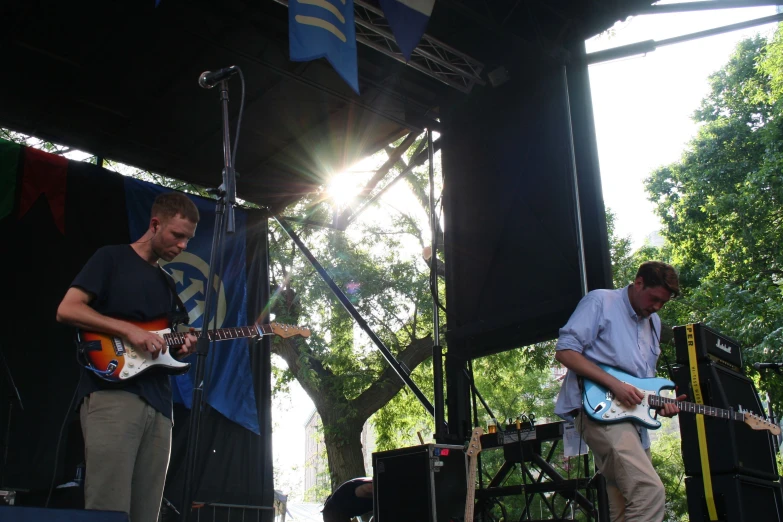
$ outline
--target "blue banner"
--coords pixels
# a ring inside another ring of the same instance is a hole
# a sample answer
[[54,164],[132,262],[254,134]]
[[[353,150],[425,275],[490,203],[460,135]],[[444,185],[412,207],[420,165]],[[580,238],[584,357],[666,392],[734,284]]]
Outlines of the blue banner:
[[405,57],[409,61],[413,51],[417,46],[424,34],[432,12],[435,0],[379,0],[383,12],[395,37],[396,43]]
[[[247,339],[213,342],[207,360],[205,386],[207,403],[231,420],[259,434],[258,420]],[[161,266],[175,279],[177,293],[188,310],[190,327],[205,328],[204,304],[215,218],[215,201],[195,196],[189,195],[201,214],[195,237],[189,243],[187,249],[170,262],[160,261]],[[218,258],[218,266],[223,268],[212,283],[217,306],[209,319],[209,329],[250,325],[255,320],[247,318],[246,230],[246,213],[236,210],[236,233],[226,236],[221,262]],[[152,203],[157,195],[172,191],[160,186],[130,178],[125,178],[125,195],[131,241],[142,236],[148,228]],[[174,400],[191,408],[194,372],[192,367],[190,373],[172,378]],[[191,355],[188,362],[195,363],[195,355]]]
[[308,61],[323,57],[329,61],[336,71],[351,87],[357,94],[359,93],[356,43],[353,0],[289,0],[289,40],[290,60],[295,61]]

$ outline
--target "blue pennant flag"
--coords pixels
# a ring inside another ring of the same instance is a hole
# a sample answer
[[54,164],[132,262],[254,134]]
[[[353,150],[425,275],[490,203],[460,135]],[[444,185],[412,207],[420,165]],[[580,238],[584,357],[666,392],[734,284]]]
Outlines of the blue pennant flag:
[[[259,433],[258,420],[247,339],[221,341],[211,346],[207,360],[206,389],[205,401],[226,417],[252,431]],[[199,210],[200,218],[195,237],[189,242],[186,250],[170,262],[159,261],[162,267],[174,278],[178,295],[188,310],[190,327],[206,328],[204,313],[205,297],[215,218],[215,201],[195,196],[189,195]],[[252,325],[254,319],[248,319],[247,301],[248,291],[246,265],[246,214],[238,208],[235,213],[236,233],[225,236],[225,246],[222,256],[221,273],[216,274],[213,287],[217,310],[213,310],[209,317],[210,329]],[[172,190],[128,177],[124,181],[130,238],[135,239],[143,235],[149,224],[151,206],[156,196]],[[190,373],[172,378],[173,400],[191,408],[194,373],[192,366]],[[185,360],[195,364],[195,353]]]
[[359,94],[357,56],[353,0],[289,0],[289,39],[290,59],[294,61],[308,61],[323,57],[329,61],[336,71],[357,94]]
[[379,0],[384,14],[392,30],[397,44],[405,58],[409,61],[414,50],[417,46],[425,32],[430,17],[432,12],[435,0]]

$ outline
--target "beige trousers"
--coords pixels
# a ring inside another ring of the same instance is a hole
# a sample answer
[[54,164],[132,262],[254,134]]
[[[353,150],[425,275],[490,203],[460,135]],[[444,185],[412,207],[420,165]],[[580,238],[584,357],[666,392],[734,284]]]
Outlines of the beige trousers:
[[170,453],[172,424],[170,420],[157,411],[137,395],[121,390],[104,390],[95,392],[85,398],[80,413],[81,424],[85,441],[86,468],[85,487],[85,508],[90,509],[129,512],[131,522],[156,522],[159,514]]
[[598,423],[581,413],[576,418],[576,428],[594,454],[596,464],[606,479],[609,502],[610,517],[612,522],[661,522],[664,516],[665,504],[665,489],[651,462],[650,451],[642,448],[639,433],[631,422],[611,424]]

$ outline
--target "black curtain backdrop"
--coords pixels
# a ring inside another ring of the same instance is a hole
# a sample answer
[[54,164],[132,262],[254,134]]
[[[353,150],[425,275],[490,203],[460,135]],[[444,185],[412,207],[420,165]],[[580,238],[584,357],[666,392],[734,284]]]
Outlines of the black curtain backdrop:
[[[87,163],[68,161],[63,215],[53,203],[52,190],[42,192],[24,215],[20,217],[20,204],[25,184],[24,157],[28,149],[21,147],[16,178],[14,212],[0,220],[4,266],[9,267],[5,280],[10,288],[1,292],[6,330],[0,345],[25,407],[21,411],[0,360],[0,437],[9,457],[6,465],[0,459],[0,486],[30,491],[20,497],[25,504],[42,504],[57,466],[54,482],[57,486],[72,480],[83,457],[83,442],[76,412],[72,403],[80,372],[76,363],[73,329],[56,323],[56,309],[72,280],[96,249],[107,244],[129,243],[123,176]],[[201,458],[194,482],[198,486],[196,499],[201,501],[271,506],[273,497],[271,439],[270,356],[268,339],[250,344],[252,369],[261,432],[259,436],[206,407],[200,441]],[[248,250],[248,320],[252,322],[268,300],[268,287],[266,242],[267,216],[260,211],[249,211],[247,232]],[[184,464],[182,457],[188,424],[188,410],[177,406],[167,497],[179,498]],[[55,491],[51,506],[79,507],[81,493],[71,488]],[[10,410],[10,439],[4,438]]]
[[[583,294],[575,185],[579,185],[579,196],[590,289],[611,286],[605,221],[598,170],[575,154],[576,149],[585,155],[585,145],[576,146],[585,130],[572,138],[572,112],[569,106],[570,91],[584,85],[569,89],[569,76],[565,66],[551,61],[527,61],[510,72],[512,78],[505,84],[475,93],[444,113],[443,149],[446,274],[449,320],[449,352],[456,355],[473,358],[557,337],[558,328],[563,325]],[[596,182],[599,190],[597,199],[594,190]]]
[[[42,194],[26,214],[19,219],[17,203],[14,213],[2,220],[3,257],[11,267],[5,279],[10,289],[2,293],[5,324],[2,349],[21,397],[24,410],[20,410],[5,385],[0,399],[0,411],[4,413],[3,428],[5,432],[9,402],[13,403],[7,465],[3,471],[3,486],[39,491],[49,489],[55,466],[55,456],[58,452],[56,484],[70,481],[75,475],[76,466],[83,460],[83,444],[77,416],[69,410],[80,374],[76,361],[73,330],[56,322],[56,309],[74,277],[96,249],[105,244],[129,242],[122,177],[86,163],[69,161],[64,215],[65,235],[57,227],[48,195]],[[17,182],[17,200],[22,187],[24,161],[20,161]],[[66,427],[57,453],[58,437],[64,422]]]
[[587,71],[577,58],[584,53],[584,43],[574,45],[571,66],[550,58],[507,57],[509,80],[501,85],[479,89],[443,110],[444,215],[447,311],[448,319],[446,373],[450,433],[460,442],[471,432],[469,386],[463,372],[471,359],[555,338],[584,293],[577,215],[581,216],[587,289],[608,288],[612,286],[611,269]]

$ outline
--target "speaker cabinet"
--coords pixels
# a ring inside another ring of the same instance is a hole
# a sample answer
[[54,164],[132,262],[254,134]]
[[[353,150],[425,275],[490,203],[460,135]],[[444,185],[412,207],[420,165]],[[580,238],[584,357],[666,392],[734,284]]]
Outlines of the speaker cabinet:
[[[778,480],[778,473],[775,458],[775,445],[771,434],[764,430],[754,430],[744,423],[705,416],[704,421],[711,474],[730,473],[748,475],[771,480]],[[748,378],[712,362],[703,362],[698,365],[699,380],[705,405],[737,410],[742,409],[764,416],[760,401],[752,381]],[[683,413],[679,417],[682,451],[686,475],[702,475],[702,470],[695,415]],[[673,369],[674,379],[680,393],[688,394],[688,400],[694,400],[693,387],[690,378],[690,368],[685,365]]]
[[374,522],[447,522],[463,518],[467,491],[467,459],[462,446],[427,444],[414,447],[375,453],[372,458],[374,473]]
[[[783,497],[780,482],[776,481],[770,481],[739,475],[730,474],[712,476],[712,489],[718,520],[729,522],[783,522]],[[710,521],[703,481],[701,477],[687,477],[685,481],[688,510],[691,522],[705,522]]]
[[[676,351],[676,362],[687,366],[689,362],[689,341],[694,343],[697,360],[699,362],[712,360],[740,373],[743,368],[740,343],[713,330],[701,323],[695,323],[687,326],[678,326],[673,328]],[[688,339],[688,326],[693,328],[693,339]]]

